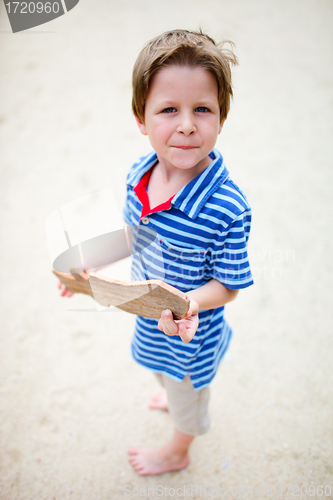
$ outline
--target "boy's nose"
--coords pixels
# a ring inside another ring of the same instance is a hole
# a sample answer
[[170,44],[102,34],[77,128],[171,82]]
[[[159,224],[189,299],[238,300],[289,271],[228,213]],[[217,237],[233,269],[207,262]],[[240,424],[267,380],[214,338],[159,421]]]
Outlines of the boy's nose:
[[196,127],[193,119],[189,116],[182,116],[179,124],[177,128],[177,132],[185,134],[186,136],[196,131]]

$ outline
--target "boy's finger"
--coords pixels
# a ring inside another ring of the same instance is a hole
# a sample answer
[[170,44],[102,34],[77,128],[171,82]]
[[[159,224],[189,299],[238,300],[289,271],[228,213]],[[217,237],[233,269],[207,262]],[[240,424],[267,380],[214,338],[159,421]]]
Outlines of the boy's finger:
[[186,318],[188,318],[192,316],[192,310],[190,309],[188,309],[188,311],[186,315]]
[[185,325],[181,323],[180,325],[179,323],[179,334],[181,338],[184,343],[187,343],[191,341],[193,337],[193,335],[187,331]]
[[178,333],[178,325],[174,322],[172,313],[168,310],[166,310],[162,312],[161,320],[161,325],[165,334],[169,335],[177,335]]
[[64,289],[62,291],[61,296],[65,297],[63,296],[65,296],[69,297],[73,295],[73,293],[69,291],[65,286]]

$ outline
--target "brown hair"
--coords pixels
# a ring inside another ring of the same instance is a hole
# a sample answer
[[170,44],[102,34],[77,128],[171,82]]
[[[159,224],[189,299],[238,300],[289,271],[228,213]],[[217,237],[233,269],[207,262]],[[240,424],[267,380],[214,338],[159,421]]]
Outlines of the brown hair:
[[184,30],[173,30],[165,33],[148,42],[139,55],[134,65],[132,83],[133,88],[132,107],[133,112],[144,124],[145,104],[149,90],[150,83],[153,76],[164,67],[171,65],[179,65],[193,67],[201,67],[208,70],[215,76],[218,86],[218,98],[220,109],[220,117],[221,121],[226,118],[230,107],[230,99],[233,95],[230,66],[238,63],[236,57],[232,51],[224,48],[225,43],[229,43],[232,47],[232,42],[223,42],[217,45],[214,40],[200,31],[196,32]]

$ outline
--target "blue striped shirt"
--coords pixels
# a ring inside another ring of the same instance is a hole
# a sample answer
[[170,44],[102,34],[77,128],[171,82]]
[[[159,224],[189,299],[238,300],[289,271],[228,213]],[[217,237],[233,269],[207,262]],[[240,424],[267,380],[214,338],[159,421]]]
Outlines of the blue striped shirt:
[[[210,155],[212,162],[207,168],[178,192],[170,201],[168,208],[150,212],[143,218],[143,205],[135,191],[140,181],[158,160],[155,152],[141,158],[132,166],[127,179],[127,198],[124,214],[126,223],[139,229],[137,247],[143,250],[133,255],[132,268],[132,280],[160,279],[186,293],[203,285],[213,278],[219,281],[230,289],[239,289],[247,287],[253,283],[247,251],[247,245],[251,222],[251,209],[245,196],[230,178],[220,153],[215,148]],[[194,388],[198,390],[208,385],[214,377],[221,359],[228,347],[232,334],[232,330],[224,319],[224,307],[199,311],[199,327],[190,343],[184,343],[179,336],[167,336],[157,328],[158,320],[138,316],[132,344],[132,355],[136,361],[154,371],[163,373],[180,382],[186,374],[190,375]]]

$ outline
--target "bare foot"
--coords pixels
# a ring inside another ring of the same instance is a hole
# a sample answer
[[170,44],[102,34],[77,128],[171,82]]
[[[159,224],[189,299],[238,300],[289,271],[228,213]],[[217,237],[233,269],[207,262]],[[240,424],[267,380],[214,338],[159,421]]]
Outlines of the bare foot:
[[169,445],[163,446],[165,447],[155,449],[135,448],[132,447],[128,449],[129,456],[128,460],[139,475],[152,475],[161,474],[170,471],[178,470],[186,467],[190,461],[188,454],[175,455]]
[[149,408],[154,409],[159,409],[164,411],[168,411],[168,403],[166,391],[165,389],[162,389],[151,397],[149,404]]

